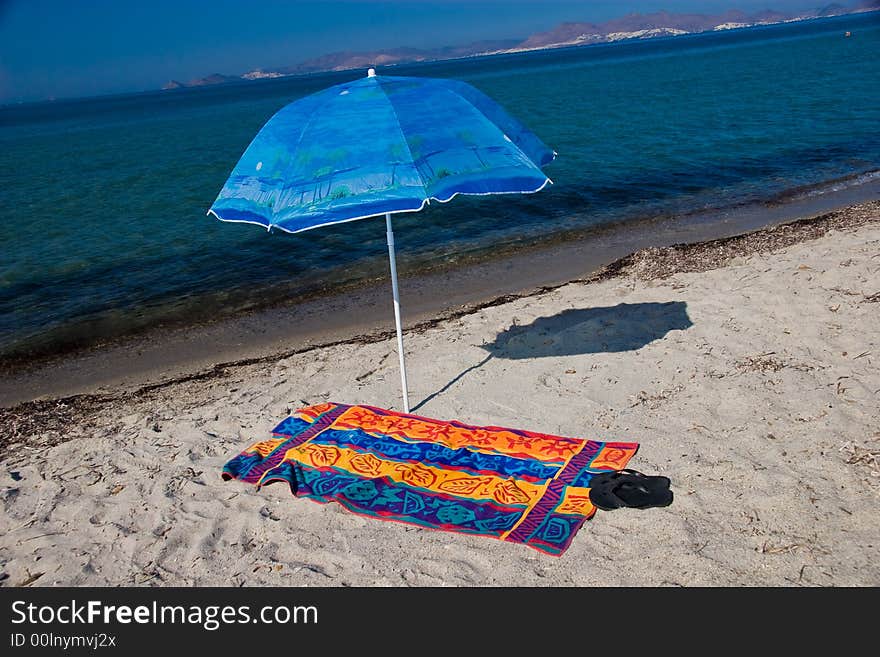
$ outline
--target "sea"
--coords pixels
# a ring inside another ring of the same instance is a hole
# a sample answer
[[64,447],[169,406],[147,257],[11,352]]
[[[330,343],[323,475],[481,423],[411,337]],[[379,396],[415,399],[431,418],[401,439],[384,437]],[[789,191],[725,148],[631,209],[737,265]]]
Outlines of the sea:
[[[463,257],[487,259],[597,229],[650,230],[649,217],[702,216],[749,204],[771,204],[873,183],[880,179],[880,11],[866,14],[699,34],[381,68],[380,74],[449,77],[469,82],[496,99],[560,154],[545,170],[555,184],[532,196],[463,197],[394,219],[401,278],[454,264]],[[224,224],[205,214],[240,155],[266,120],[282,106],[316,90],[364,75],[366,71],[348,71],[217,86],[2,106],[0,113],[0,358],[19,359],[80,347],[165,326],[211,321],[273,304],[290,303],[381,280],[388,268],[384,221],[370,219],[292,235],[243,224]]]

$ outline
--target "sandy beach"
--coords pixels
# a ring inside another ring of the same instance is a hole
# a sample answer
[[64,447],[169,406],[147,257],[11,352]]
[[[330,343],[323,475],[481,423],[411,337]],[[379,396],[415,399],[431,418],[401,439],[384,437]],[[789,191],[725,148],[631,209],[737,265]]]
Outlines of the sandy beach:
[[0,410],[0,496],[0,584],[7,586],[98,585],[337,585],[344,586],[453,585],[701,585],[862,586],[880,582],[880,205],[876,200],[815,218],[710,242],[642,250],[578,280],[517,296],[509,296],[419,323],[405,333],[412,402],[420,415],[642,445],[629,467],[671,477],[676,498],[668,509],[599,511],[560,559],[518,545],[366,519],[329,505],[294,499],[283,485],[254,489],[219,477],[223,464],[297,407],[330,400],[400,409],[394,337],[344,339],[334,345],[200,368],[163,381],[127,382],[90,394],[34,401]]

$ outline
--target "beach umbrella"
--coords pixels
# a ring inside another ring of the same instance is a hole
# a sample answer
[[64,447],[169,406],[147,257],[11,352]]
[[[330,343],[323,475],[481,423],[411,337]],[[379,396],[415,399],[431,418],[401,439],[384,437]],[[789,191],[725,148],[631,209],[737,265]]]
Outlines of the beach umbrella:
[[246,149],[208,212],[223,221],[251,223],[292,233],[377,216],[385,216],[404,410],[409,412],[394,241],[391,214],[419,211],[432,202],[446,203],[458,194],[477,195],[538,192],[552,181],[540,169],[557,154],[489,97],[468,84],[456,80],[376,75],[372,68],[365,77],[324,89],[287,105],[270,118]]

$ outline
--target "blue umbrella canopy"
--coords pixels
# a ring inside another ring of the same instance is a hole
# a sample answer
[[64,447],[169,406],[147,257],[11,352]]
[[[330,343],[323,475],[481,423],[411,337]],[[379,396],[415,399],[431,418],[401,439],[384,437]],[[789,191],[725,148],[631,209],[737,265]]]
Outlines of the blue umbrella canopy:
[[447,202],[458,194],[536,193],[551,181],[539,168],[552,161],[557,154],[489,97],[468,84],[456,80],[376,75],[371,71],[369,76],[331,87],[286,105],[265,124],[239,160],[209,212],[224,221],[252,223],[293,232],[389,213],[415,212],[432,201]]
[[409,404],[391,213],[416,212],[432,201],[447,202],[458,194],[536,193],[551,181],[539,168],[552,161],[557,154],[491,99],[468,84],[455,80],[409,77],[377,76],[371,68],[367,77],[337,85],[291,103],[274,115],[261,129],[237,163],[209,212],[224,221],[252,223],[293,232],[385,214],[404,411],[409,412]]

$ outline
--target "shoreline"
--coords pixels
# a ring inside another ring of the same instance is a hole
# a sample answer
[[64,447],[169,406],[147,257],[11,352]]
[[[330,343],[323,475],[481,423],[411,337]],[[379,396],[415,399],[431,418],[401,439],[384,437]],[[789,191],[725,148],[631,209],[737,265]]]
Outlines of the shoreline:
[[[43,354],[0,357],[0,409],[36,399],[109,392],[172,380],[230,362],[276,357],[346,341],[380,339],[392,333],[388,275],[362,280],[329,294],[316,294],[299,302],[277,303],[233,314],[211,321],[164,325],[110,339],[100,339],[85,347],[70,347]],[[502,299],[526,296],[548,288],[583,279],[642,249],[723,239],[851,207],[880,199],[880,177],[870,172],[793,190],[769,200],[675,216],[650,217],[549,236],[547,240],[522,248],[506,250],[487,259],[486,254],[463,254],[454,261],[408,275],[404,269],[400,280],[404,329],[470,312]],[[866,183],[848,185],[868,175]]]
[[[393,328],[374,326],[372,330],[358,330],[359,324],[352,323],[319,330],[315,325],[326,324],[325,307],[303,309],[304,305],[273,310],[299,312],[309,328],[309,333],[300,333],[300,345],[282,350],[274,343],[245,346],[246,356],[220,359],[216,356],[240,353],[241,346],[227,340],[213,358],[194,358],[191,351],[183,361],[171,362],[193,337],[176,335],[165,341],[126,343],[69,357],[59,357],[17,374],[8,375],[0,381],[0,426],[14,427],[6,436],[22,435],[24,427],[37,427],[23,416],[34,414],[41,421],[52,415],[55,409],[64,409],[63,415],[78,410],[87,411],[130,395],[139,395],[185,382],[225,376],[236,369],[262,363],[270,363],[315,350],[350,344],[371,344],[394,337]],[[830,230],[856,227],[867,223],[880,222],[880,201],[874,200],[730,235],[700,240],[646,246],[621,256],[580,276],[543,284],[466,303],[450,304],[441,312],[411,311],[404,322],[404,331],[411,333],[422,333],[431,328],[514,300],[537,297],[570,284],[589,284],[629,275],[648,281],[665,278],[677,273],[698,272],[723,267],[733,258],[761,253],[822,237]],[[119,371],[133,362],[142,362],[155,353],[164,355],[157,368],[123,376]],[[207,333],[228,330],[229,321],[222,321],[202,328]],[[511,260],[491,264],[511,267]],[[242,319],[252,320],[259,314],[255,313]],[[556,250],[542,255],[552,257]]]
[[[89,346],[68,347],[50,353],[0,357],[0,408],[32,400],[95,393],[99,394],[172,380],[225,363],[291,354],[344,341],[378,339],[393,333],[388,274],[353,283],[327,295],[316,294],[298,302],[277,303],[239,312],[207,322],[177,322],[108,339],[99,339]],[[401,269],[401,293],[404,329],[408,330],[429,321],[467,313],[500,299],[517,297],[590,276],[620,259],[645,248],[697,243],[734,236],[880,199],[880,176],[871,171],[792,190],[764,201],[674,216],[650,217],[558,234],[524,248],[509,248],[494,254],[462,254],[453,261],[411,274]]]

